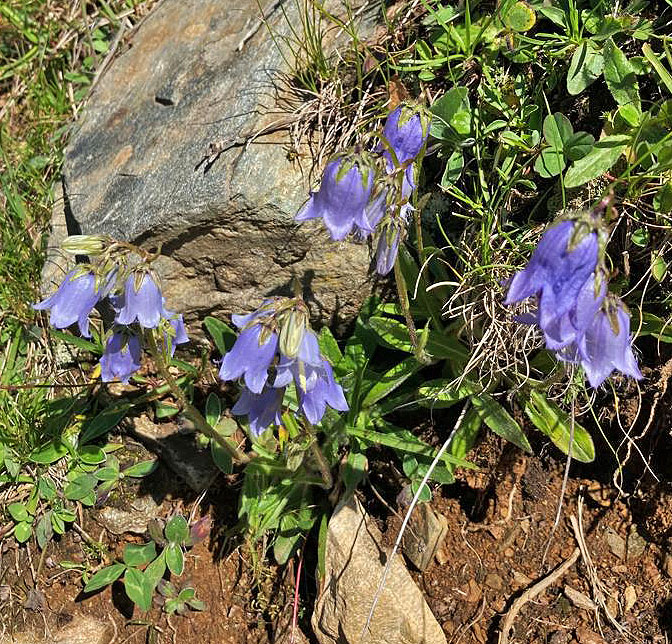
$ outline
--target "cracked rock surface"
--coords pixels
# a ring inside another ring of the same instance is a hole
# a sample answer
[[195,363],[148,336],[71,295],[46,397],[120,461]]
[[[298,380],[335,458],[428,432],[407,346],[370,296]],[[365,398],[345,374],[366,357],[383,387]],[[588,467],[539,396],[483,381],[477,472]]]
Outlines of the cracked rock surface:
[[[360,242],[331,243],[320,221],[296,225],[292,219],[312,188],[297,165],[288,159],[285,132],[273,132],[245,145],[248,136],[286,117],[275,106],[274,73],[283,69],[283,60],[263,24],[239,51],[240,40],[258,24],[257,0],[232,3],[219,0],[163,0],[138,28],[123,51],[101,77],[80,119],[67,148],[63,170],[64,206],[68,234],[87,233],[106,234],[151,248],[161,245],[161,256],[155,264],[162,277],[168,308],[183,312],[188,321],[252,309],[269,295],[292,293],[292,277],[300,279],[315,322],[339,327],[350,321],[371,289],[368,247]],[[276,34],[288,33],[287,22],[278,8],[268,18]],[[211,163],[202,163],[212,144],[230,145]],[[283,3],[289,20],[297,20],[295,2]]]

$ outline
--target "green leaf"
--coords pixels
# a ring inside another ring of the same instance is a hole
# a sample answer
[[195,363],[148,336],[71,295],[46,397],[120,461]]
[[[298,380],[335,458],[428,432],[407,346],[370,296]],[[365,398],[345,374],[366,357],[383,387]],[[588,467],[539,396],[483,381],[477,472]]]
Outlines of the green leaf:
[[167,523],[165,527],[164,533],[167,540],[172,543],[179,544],[183,543],[187,539],[189,531],[188,530],[188,525],[186,519],[180,515],[174,515]]
[[368,467],[368,460],[365,454],[357,452],[350,452],[347,456],[341,471],[341,476],[346,488],[345,492],[346,496],[351,492],[353,492],[366,475]]
[[567,77],[567,91],[572,95],[577,95],[581,93],[602,74],[604,67],[604,60],[602,52],[590,41],[583,41],[577,48],[572,57]]
[[370,407],[393,391],[411,376],[421,369],[423,365],[418,362],[413,356],[404,360],[379,377],[376,382],[366,394],[361,404],[362,408]]
[[648,43],[645,43],[642,47],[642,52],[644,56],[654,69],[670,94],[672,94],[672,76],[668,70],[663,65]]
[[29,517],[29,514],[25,505],[26,504],[15,502],[17,503],[11,503],[7,508],[12,518],[17,522],[28,521]]
[[94,473],[94,474],[99,481],[113,481],[119,478],[120,472],[116,467],[107,467],[101,468]]
[[165,550],[165,559],[169,570],[176,575],[181,575],[184,569],[184,556],[180,546],[178,543],[170,543]]
[[208,424],[214,428],[217,424],[221,415],[221,405],[219,397],[214,393],[210,393],[207,398],[205,408],[205,417]]
[[27,522],[23,521],[16,524],[14,531],[14,536],[19,543],[25,543],[30,537],[32,533],[32,525]]
[[566,157],[572,161],[576,161],[587,155],[593,147],[595,140],[593,136],[587,132],[581,131],[572,134],[564,143],[563,151]]
[[130,568],[125,571],[124,584],[126,595],[143,611],[147,611],[151,608],[153,588],[143,572],[134,568]]
[[141,478],[153,473],[157,468],[159,464],[158,459],[150,459],[152,460],[141,461],[132,465],[125,469],[123,471],[124,476],[128,477]]
[[460,426],[454,436],[449,448],[452,455],[463,460],[475,444],[481,429],[482,423],[481,418],[473,407],[467,411]]
[[559,175],[564,169],[566,165],[566,161],[561,149],[555,148],[544,148],[535,161],[534,169],[541,177],[548,178]]
[[459,386],[451,380],[445,379],[438,379],[427,382],[419,388],[418,392],[422,399],[418,401],[423,407],[436,408],[442,408],[449,407],[471,395],[478,394],[481,388],[471,381],[464,379],[460,382]]
[[201,600],[197,599],[192,599],[187,602],[187,603],[191,609],[197,611],[201,611],[205,610],[206,606],[205,602]]
[[116,581],[123,573],[126,569],[126,565],[119,563],[115,563],[100,570],[93,575],[85,586],[83,591],[86,593],[94,592]]
[[[553,442],[563,453],[567,454],[569,450],[570,424],[571,420],[568,415],[553,403],[547,401],[545,396],[537,391],[532,391],[529,399],[525,404],[525,412],[535,426]],[[574,422],[574,440],[572,450],[572,458],[585,463],[593,462],[595,455],[595,450],[591,436],[582,426]]]
[[156,547],[155,542],[151,541],[145,545],[129,544],[126,545],[123,552],[123,562],[129,566],[139,566],[150,563],[156,556]]
[[332,367],[336,367],[343,357],[343,355],[336,340],[328,327],[325,326],[321,328],[318,338],[320,350],[322,354],[330,363]]
[[99,447],[92,445],[84,445],[79,448],[77,452],[80,459],[85,463],[91,465],[96,465],[105,462],[107,457],[104,451]]
[[447,160],[444,172],[441,181],[441,185],[444,189],[450,187],[458,181],[464,169],[464,156],[461,150],[454,150]]
[[510,7],[502,17],[503,22],[507,28],[519,32],[525,32],[530,30],[536,24],[536,14],[533,8],[524,1],[520,0],[512,5]]
[[326,513],[323,513],[320,520],[320,524],[318,534],[318,540],[317,555],[318,559],[317,566],[317,573],[318,581],[320,582],[324,580],[326,575],[326,550],[328,531],[328,518]]
[[[431,490],[427,484],[424,484],[421,492],[418,498],[419,502],[430,502],[432,498]],[[411,482],[411,490],[414,495],[420,487],[421,479]]]
[[573,128],[568,118],[561,113],[557,112],[553,114],[546,116],[543,123],[543,133],[546,140],[550,147],[562,151],[566,142],[573,134]]
[[[431,105],[430,110],[435,117],[432,121],[430,131],[432,136],[439,139],[450,140],[455,137],[455,132],[459,135],[468,135],[470,130],[470,118],[471,110],[468,95],[468,87],[453,87]],[[465,132],[465,113],[469,118]]]
[[161,580],[166,570],[165,554],[163,551],[159,556],[146,567],[144,571],[146,581],[153,591]]
[[212,338],[217,349],[222,356],[230,350],[237,338],[237,334],[233,329],[223,322],[211,316],[207,316],[204,320],[204,325],[209,334]]
[[[392,348],[414,354],[414,349],[411,343],[409,333],[405,324],[397,320],[390,318],[373,316],[368,323],[384,343]],[[466,350],[454,336],[440,332],[429,330],[429,338],[425,348],[430,355],[438,359],[452,359],[462,363],[467,357]]]
[[180,412],[180,406],[175,403],[171,401],[155,401],[155,412],[157,418],[169,418],[174,416]]
[[587,155],[575,162],[566,172],[564,182],[566,188],[572,188],[580,186],[600,176],[609,170],[616,162],[620,156],[626,149],[631,139],[628,135],[608,135],[598,141]]
[[81,501],[83,500],[92,493],[98,482],[97,478],[89,474],[80,474],[66,485],[64,492],[66,498],[73,501]]
[[500,436],[511,442],[528,453],[532,452],[529,442],[518,422],[491,396],[485,392],[470,398],[474,409],[481,419],[491,430]]
[[131,404],[125,404],[121,406],[109,407],[101,412],[85,425],[79,439],[79,444],[82,445],[91,441],[115,428],[128,413],[131,408]]
[[287,536],[281,534],[277,534],[273,544],[273,552],[276,562],[280,565],[284,565],[294,553],[296,551],[299,540],[304,536],[300,533]]
[[661,342],[672,343],[672,319],[664,320],[653,314],[644,312],[640,319],[640,311],[635,308],[632,312],[632,328],[639,328],[639,335],[649,335]]
[[62,341],[64,341],[78,348],[95,354],[99,354],[102,352],[100,346],[92,342],[78,336],[51,328],[49,332],[51,336]]
[[230,453],[226,450],[214,440],[210,440],[210,446],[211,456],[213,461],[220,471],[227,475],[231,474],[233,471],[233,462]]
[[51,479],[45,476],[40,476],[38,483],[38,490],[41,498],[47,501],[51,501],[55,499],[57,493],[56,488],[54,484]]
[[187,602],[191,600],[195,597],[195,590],[190,587],[182,589],[178,595],[178,598],[180,601]]
[[43,515],[37,523],[35,530],[36,538],[39,546],[42,551],[53,536],[53,527],[51,521],[51,510]]
[[68,453],[67,447],[59,440],[57,439],[45,446],[35,450],[30,454],[29,458],[32,462],[40,464],[50,464],[57,461]]
[[604,74],[607,85],[616,101],[620,105],[631,105],[641,110],[638,84],[634,67],[630,64],[625,55],[615,44],[611,38],[605,41],[603,48],[604,62]]
[[659,283],[663,281],[666,275],[667,271],[667,263],[664,258],[660,251],[651,251],[651,273],[655,280],[659,282]]

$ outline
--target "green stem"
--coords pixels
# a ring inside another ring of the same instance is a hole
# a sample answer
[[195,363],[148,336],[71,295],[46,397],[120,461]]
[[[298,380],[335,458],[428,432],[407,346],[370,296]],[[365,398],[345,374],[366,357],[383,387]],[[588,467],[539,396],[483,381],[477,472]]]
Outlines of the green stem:
[[411,313],[406,284],[401,269],[399,255],[395,261],[394,268],[395,280],[400,303],[408,330],[411,343],[415,351],[415,356],[418,361],[423,364],[428,364],[431,360],[422,347],[418,342],[417,331]]
[[229,454],[234,462],[241,464],[247,464],[251,459],[239,449],[231,444],[222,436],[217,431],[212,428],[203,416],[190,402],[184,392],[179,386],[168,370],[163,354],[158,347],[152,331],[150,329],[146,334],[150,352],[154,359],[159,372],[182,407],[184,412],[194,423],[198,431],[215,441],[219,445]]

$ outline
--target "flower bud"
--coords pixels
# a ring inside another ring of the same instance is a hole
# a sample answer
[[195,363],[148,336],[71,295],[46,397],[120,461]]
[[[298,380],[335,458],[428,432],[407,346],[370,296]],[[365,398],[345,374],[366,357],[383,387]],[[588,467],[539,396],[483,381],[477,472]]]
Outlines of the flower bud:
[[108,241],[105,237],[92,235],[71,235],[62,242],[61,247],[66,253],[73,255],[88,255],[93,256],[100,255],[106,248]]
[[307,322],[307,316],[304,310],[294,309],[284,316],[281,325],[279,340],[279,347],[282,354],[290,358],[295,358],[298,354],[305,333]]

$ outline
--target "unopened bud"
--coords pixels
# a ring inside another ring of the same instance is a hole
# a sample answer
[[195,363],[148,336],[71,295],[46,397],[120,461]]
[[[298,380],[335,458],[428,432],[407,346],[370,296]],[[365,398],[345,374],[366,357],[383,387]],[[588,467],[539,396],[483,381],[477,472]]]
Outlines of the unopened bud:
[[286,357],[293,358],[297,356],[305,333],[307,321],[305,311],[294,309],[285,316],[282,322],[279,339],[280,352]]
[[106,238],[101,236],[87,235],[71,235],[62,242],[61,247],[64,251],[72,255],[90,255],[94,256],[99,255],[105,250],[108,242]]

